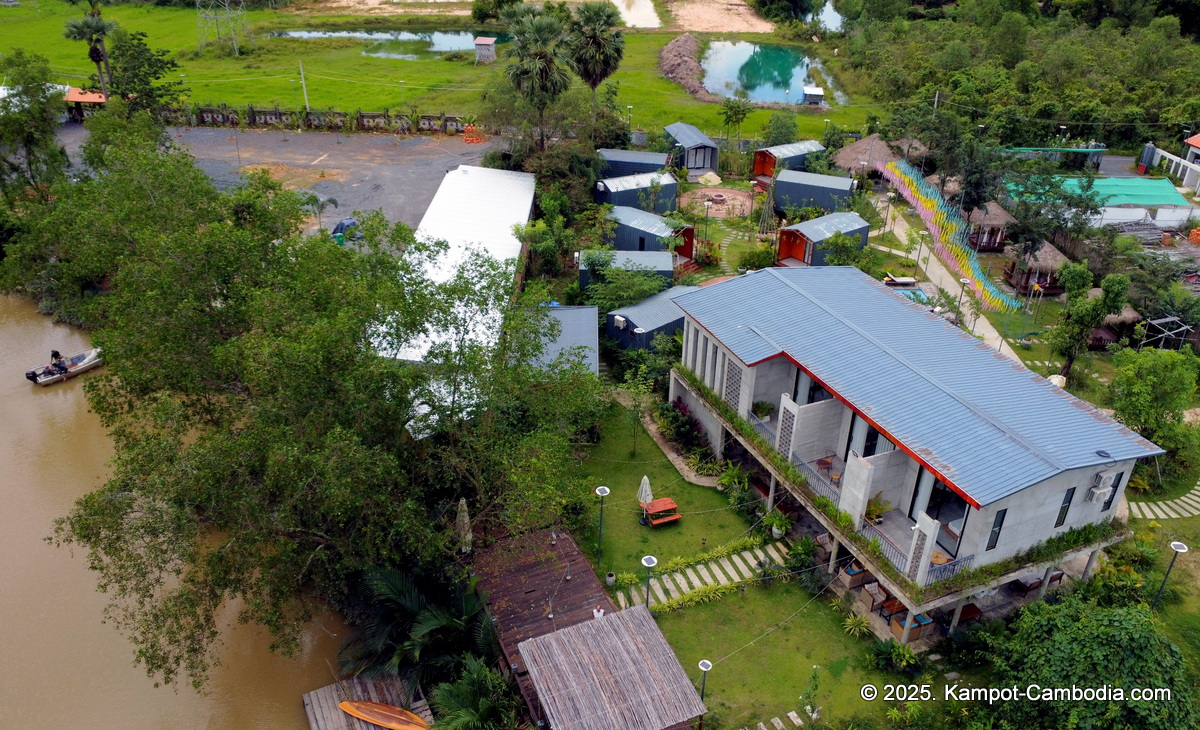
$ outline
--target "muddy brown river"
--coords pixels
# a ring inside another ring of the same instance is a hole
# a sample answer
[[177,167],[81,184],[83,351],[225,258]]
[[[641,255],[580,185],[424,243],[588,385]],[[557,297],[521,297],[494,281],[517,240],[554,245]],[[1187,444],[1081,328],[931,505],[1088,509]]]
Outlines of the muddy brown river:
[[334,681],[329,667],[346,631],[332,615],[310,627],[295,660],[271,655],[265,633],[245,627],[229,627],[221,655],[222,665],[213,671],[207,692],[201,695],[188,688],[155,688],[151,679],[132,660],[132,645],[112,627],[101,623],[104,601],[81,555],[46,544],[54,518],[65,514],[77,498],[102,484],[112,446],[95,415],[89,413],[79,379],[41,388],[22,377],[31,366],[47,363],[51,348],[68,355],[88,346],[86,334],[39,315],[31,303],[0,294],[0,628],[0,729],[41,727],[136,730],[206,729],[211,730],[307,730],[301,694]]

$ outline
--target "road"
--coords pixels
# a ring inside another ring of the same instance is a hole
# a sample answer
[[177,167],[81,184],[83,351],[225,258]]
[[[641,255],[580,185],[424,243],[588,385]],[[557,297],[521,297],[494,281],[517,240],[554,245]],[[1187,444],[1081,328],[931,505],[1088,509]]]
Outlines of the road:
[[[197,164],[222,189],[227,189],[244,180],[241,172],[254,165],[264,165],[288,187],[309,190],[339,203],[324,212],[324,227],[353,212],[380,209],[388,220],[416,227],[437,190],[445,173],[461,164],[478,164],[489,144],[465,144],[460,137],[402,136],[387,134],[341,134],[309,131],[241,130],[218,128],[168,128],[172,140],[187,149],[196,159]],[[76,161],[79,149],[87,133],[79,124],[64,125],[58,138]]]

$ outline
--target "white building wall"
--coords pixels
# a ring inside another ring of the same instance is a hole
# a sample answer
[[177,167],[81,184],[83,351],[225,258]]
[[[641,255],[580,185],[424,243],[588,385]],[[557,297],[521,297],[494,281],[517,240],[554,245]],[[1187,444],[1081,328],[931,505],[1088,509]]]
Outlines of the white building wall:
[[[1110,467],[1092,467],[1064,472],[979,510],[970,509],[959,552],[959,557],[974,554],[976,566],[1001,560],[1023,551],[1035,544],[1074,528],[1114,517],[1135,462],[1129,459]],[[1102,511],[1103,501],[1087,502],[1086,497],[1096,474],[1105,471],[1125,472],[1109,511]],[[1002,509],[1008,509],[996,548],[988,552],[986,547],[996,513]],[[1058,528],[1054,526],[1065,492],[1071,487],[1077,488],[1064,524]]]
[[836,452],[837,435],[848,409],[839,401],[835,399],[826,400],[798,407],[793,449],[796,454],[806,461],[824,457]]
[[794,390],[798,370],[790,361],[783,357],[778,357],[758,364],[753,368],[754,374],[754,387],[752,393],[752,403],[758,401],[764,401],[775,405],[778,412],[778,404],[781,394],[786,393],[791,396]]
[[898,449],[865,459],[874,468],[872,482],[868,486],[867,499],[873,498],[877,492],[881,492],[883,497],[892,507],[906,513],[909,505],[913,483],[916,477],[917,463],[903,451]]

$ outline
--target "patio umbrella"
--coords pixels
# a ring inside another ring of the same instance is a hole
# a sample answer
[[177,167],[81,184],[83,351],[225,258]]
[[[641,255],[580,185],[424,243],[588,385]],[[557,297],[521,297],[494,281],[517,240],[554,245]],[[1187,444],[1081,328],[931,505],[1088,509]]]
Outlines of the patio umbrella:
[[[644,475],[640,484],[637,496],[639,503],[644,504],[651,502],[654,498],[652,492],[650,482],[648,476]],[[641,521],[643,525],[647,524],[648,519],[644,509],[643,512],[643,517]]]
[[467,506],[465,498],[460,498],[456,520],[456,529],[461,541],[461,552],[464,554],[470,553],[472,548],[471,542],[473,538]]

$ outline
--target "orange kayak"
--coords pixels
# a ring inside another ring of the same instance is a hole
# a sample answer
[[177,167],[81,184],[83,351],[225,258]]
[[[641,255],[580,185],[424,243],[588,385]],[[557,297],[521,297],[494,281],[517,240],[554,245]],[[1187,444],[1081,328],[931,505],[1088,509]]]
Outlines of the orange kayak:
[[367,701],[342,701],[338,706],[341,710],[354,717],[391,730],[427,730],[430,726],[420,718],[414,714],[401,708],[385,704]]

